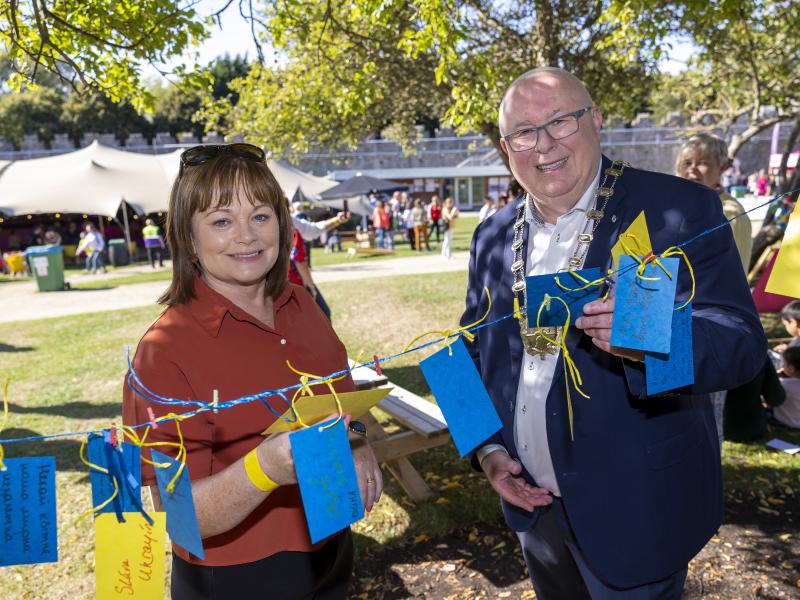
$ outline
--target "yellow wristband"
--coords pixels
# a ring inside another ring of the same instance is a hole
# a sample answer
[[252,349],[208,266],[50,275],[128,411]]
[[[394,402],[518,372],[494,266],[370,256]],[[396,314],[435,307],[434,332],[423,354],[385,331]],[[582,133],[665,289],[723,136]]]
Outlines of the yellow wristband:
[[261,467],[258,458],[257,447],[245,455],[244,462],[245,469],[251,483],[258,489],[265,492],[272,492],[280,486],[268,477]]

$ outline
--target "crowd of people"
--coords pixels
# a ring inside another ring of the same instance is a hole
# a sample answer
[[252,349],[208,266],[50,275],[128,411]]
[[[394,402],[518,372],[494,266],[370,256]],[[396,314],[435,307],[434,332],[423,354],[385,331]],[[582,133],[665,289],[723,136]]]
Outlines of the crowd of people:
[[448,259],[452,259],[452,239],[460,213],[452,197],[446,197],[444,203],[434,194],[428,201],[420,197],[413,198],[403,191],[395,191],[388,200],[380,199],[374,194],[369,198],[373,208],[371,219],[371,225],[375,235],[376,247],[390,250],[396,247],[396,236],[399,234],[412,250],[432,252],[431,241],[435,235],[436,244],[441,244],[441,255]]

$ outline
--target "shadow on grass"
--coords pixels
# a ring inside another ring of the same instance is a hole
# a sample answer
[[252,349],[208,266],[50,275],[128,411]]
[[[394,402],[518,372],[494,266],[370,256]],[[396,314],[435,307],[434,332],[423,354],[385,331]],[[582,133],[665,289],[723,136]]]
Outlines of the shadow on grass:
[[[28,442],[8,443],[4,444],[4,449],[7,457],[32,457],[55,456],[57,471],[83,471],[88,469],[80,459],[79,455],[81,443],[80,438],[76,436],[75,438],[53,438]],[[24,428],[10,428],[4,430],[0,435],[4,439],[14,439],[40,436],[39,432]]]
[[386,366],[381,369],[391,383],[401,386],[418,395],[429,395],[431,392],[418,365],[400,366],[401,367]]
[[22,406],[13,403],[9,403],[9,411],[20,414],[35,414],[58,415],[78,419],[111,418],[120,417],[120,405],[112,403],[96,404],[83,401],[79,401],[47,406]]
[[19,352],[30,352],[36,349],[34,347],[26,346],[15,346],[10,344],[0,343],[0,352],[16,353]]

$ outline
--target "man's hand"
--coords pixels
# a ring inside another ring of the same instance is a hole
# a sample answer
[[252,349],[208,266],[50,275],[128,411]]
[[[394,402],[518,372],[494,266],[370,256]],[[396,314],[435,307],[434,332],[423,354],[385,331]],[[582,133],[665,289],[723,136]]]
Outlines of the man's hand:
[[552,498],[548,490],[532,486],[519,476],[522,470],[522,465],[503,451],[498,450],[487,455],[480,464],[494,490],[507,502],[530,512],[537,506],[542,506],[552,504]]
[[575,326],[590,336],[595,346],[615,356],[640,362],[644,361],[645,352],[638,350],[632,350],[611,346],[610,342],[615,298],[611,297],[604,300],[596,300],[585,305],[583,315],[575,321]]

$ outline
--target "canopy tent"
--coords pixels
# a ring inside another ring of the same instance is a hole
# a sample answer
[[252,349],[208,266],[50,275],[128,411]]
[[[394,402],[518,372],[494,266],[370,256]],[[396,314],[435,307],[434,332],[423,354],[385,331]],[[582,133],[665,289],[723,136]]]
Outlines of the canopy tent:
[[319,197],[324,200],[329,200],[345,198],[352,198],[367,195],[373,192],[378,193],[382,193],[407,190],[409,186],[392,181],[381,179],[366,175],[357,175],[319,194]]
[[332,208],[343,210],[345,199],[348,203],[348,210],[357,214],[369,216],[373,211],[368,199],[369,193],[385,193],[389,192],[407,190],[409,186],[392,181],[381,179],[366,175],[358,175],[343,182],[336,186],[322,192],[318,196],[318,201]]
[[296,196],[313,202],[317,196],[329,189],[337,186],[337,182],[325,177],[318,177],[307,173],[280,161],[270,160],[268,166],[280,184],[285,196],[290,200],[294,200]]
[[[83,213],[115,216],[123,200],[143,215],[167,210],[170,189],[179,169],[180,149],[167,154],[145,154],[125,151],[105,146],[96,141],[89,146],[71,153],[49,157],[10,162],[4,166],[0,161],[0,210],[8,216],[36,213]],[[314,196],[325,189],[336,185],[335,181],[312,176],[281,162],[271,160],[268,164],[289,200],[299,193],[305,196]]]

